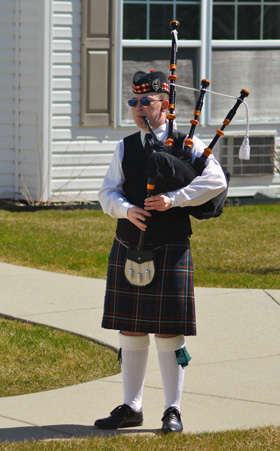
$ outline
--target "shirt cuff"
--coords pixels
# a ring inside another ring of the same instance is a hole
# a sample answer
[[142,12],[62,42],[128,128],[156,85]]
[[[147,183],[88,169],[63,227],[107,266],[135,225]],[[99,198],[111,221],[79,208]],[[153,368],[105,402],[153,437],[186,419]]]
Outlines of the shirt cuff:
[[121,207],[123,216],[125,218],[127,218],[128,210],[129,208],[133,206],[134,205],[128,202],[124,202]]

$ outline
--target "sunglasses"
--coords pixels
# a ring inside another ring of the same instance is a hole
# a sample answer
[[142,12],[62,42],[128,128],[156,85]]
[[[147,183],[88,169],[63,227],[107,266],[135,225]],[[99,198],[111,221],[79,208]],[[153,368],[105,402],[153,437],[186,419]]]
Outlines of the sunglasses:
[[128,100],[128,105],[131,107],[135,107],[139,104],[137,103],[140,102],[141,106],[148,106],[152,103],[150,102],[163,101],[159,99],[153,99],[145,98],[137,99],[133,98],[133,99]]

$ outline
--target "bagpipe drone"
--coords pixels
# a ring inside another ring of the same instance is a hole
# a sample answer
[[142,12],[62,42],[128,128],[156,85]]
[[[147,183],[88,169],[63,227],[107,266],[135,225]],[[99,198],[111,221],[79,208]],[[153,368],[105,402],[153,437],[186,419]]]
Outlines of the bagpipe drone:
[[[174,122],[176,118],[175,111],[176,85],[177,78],[176,73],[177,68],[178,34],[179,21],[170,21],[172,44],[170,56],[170,74],[168,78],[170,82],[169,93],[168,136],[165,143],[158,140],[149,122],[147,117],[143,116],[143,120],[146,124],[152,137],[149,141],[151,151],[147,161],[146,169],[147,181],[147,196],[173,191],[189,185],[195,177],[202,175],[206,166],[206,162],[219,138],[224,135],[224,129],[229,125],[236,113],[239,106],[244,103],[246,107],[247,119],[247,131],[238,155],[242,159],[249,159],[248,120],[248,107],[244,100],[249,94],[248,90],[242,89],[238,98],[222,94],[218,94],[235,99],[237,100],[226,116],[220,129],[216,129],[216,134],[201,156],[192,161],[192,149],[195,129],[198,124],[206,92],[216,93],[207,89],[210,84],[209,80],[203,79],[199,90],[181,86],[179,87],[200,92],[194,111],[194,118],[190,121],[191,125],[190,131],[184,142],[183,148],[176,147],[176,136],[177,132],[174,128]],[[124,272],[127,279],[132,285],[145,286],[152,282],[155,275],[154,251],[144,247],[145,241],[145,232],[141,230],[138,246],[134,248],[128,248]],[[227,188],[217,196],[202,205],[188,208],[188,213],[198,219],[207,219],[218,216],[222,213],[227,195],[229,180],[229,174],[225,173]]]
[[[216,130],[216,134],[201,156],[197,158],[192,162],[191,150],[193,145],[193,138],[196,126],[199,124],[199,119],[203,105],[204,97],[207,92],[218,94],[208,90],[211,81],[205,79],[201,80],[201,85],[200,90],[193,89],[200,92],[194,111],[194,118],[190,121],[191,125],[190,131],[184,143],[184,148],[179,150],[174,148],[174,122],[176,118],[175,112],[177,56],[178,48],[178,29],[180,25],[178,21],[170,21],[172,39],[172,43],[170,57],[170,74],[168,78],[170,83],[168,125],[168,136],[165,143],[159,141],[152,129],[147,118],[143,118],[152,136],[152,140],[150,140],[150,145],[152,152],[148,159],[146,171],[148,178],[148,195],[152,193],[151,187],[153,187],[153,194],[159,194],[159,192],[166,192],[175,190],[189,185],[194,178],[202,174],[206,166],[206,161],[213,149],[219,138],[224,135],[224,128],[229,125],[236,113],[238,108],[249,94],[248,90],[242,89],[238,98],[230,96],[225,96],[236,99],[235,105],[231,108],[223,122],[221,128]],[[225,175],[227,183],[227,188],[217,196],[205,203],[195,207],[188,207],[189,214],[198,219],[207,219],[218,216],[222,213],[227,194],[230,174],[226,172]],[[248,159],[249,150],[248,137],[248,129],[240,153],[240,158]],[[192,89],[178,85],[176,85],[186,89]],[[164,184],[160,181],[164,180]]]

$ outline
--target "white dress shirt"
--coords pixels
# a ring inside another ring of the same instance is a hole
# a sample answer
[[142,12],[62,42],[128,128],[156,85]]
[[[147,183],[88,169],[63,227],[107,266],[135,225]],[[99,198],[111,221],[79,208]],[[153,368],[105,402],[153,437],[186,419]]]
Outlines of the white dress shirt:
[[[171,199],[172,207],[176,207],[195,206],[203,204],[223,191],[226,187],[226,180],[221,167],[212,154],[206,159],[206,166],[201,176],[195,177],[191,183],[187,186],[167,193]],[[114,155],[106,174],[98,194],[98,198],[104,212],[115,218],[127,218],[127,209],[133,205],[127,201],[123,190],[124,176],[122,168],[122,163],[124,152],[124,143],[122,139],[117,145]],[[194,136],[193,140],[192,155],[193,160],[201,155],[206,147],[200,139]],[[157,137],[160,141],[165,142],[168,132],[168,124],[167,122],[154,131]],[[141,140],[144,147],[145,132],[141,129]]]

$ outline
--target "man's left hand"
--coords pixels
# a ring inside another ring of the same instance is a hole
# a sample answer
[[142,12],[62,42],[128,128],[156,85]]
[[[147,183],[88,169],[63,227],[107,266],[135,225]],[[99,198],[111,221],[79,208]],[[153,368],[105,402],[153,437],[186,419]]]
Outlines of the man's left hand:
[[171,200],[168,194],[160,194],[155,196],[151,196],[145,199],[144,204],[144,209],[146,210],[150,210],[165,211],[171,208],[172,204],[171,205]]

